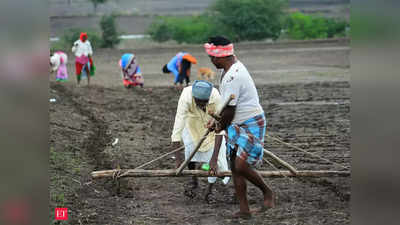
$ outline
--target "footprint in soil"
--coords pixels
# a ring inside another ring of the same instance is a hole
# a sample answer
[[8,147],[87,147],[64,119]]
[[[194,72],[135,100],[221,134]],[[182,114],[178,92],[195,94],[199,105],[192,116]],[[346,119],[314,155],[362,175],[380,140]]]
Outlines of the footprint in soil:
[[214,204],[218,202],[216,196],[214,192],[210,193],[206,193],[205,196],[205,200],[207,204]]
[[184,195],[192,199],[194,199],[196,196],[196,190],[193,188],[185,188],[184,193]]

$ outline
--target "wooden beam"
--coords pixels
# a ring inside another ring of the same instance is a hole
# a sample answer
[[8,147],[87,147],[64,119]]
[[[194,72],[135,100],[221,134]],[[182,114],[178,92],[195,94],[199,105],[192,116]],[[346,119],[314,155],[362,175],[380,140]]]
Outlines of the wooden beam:
[[264,154],[268,155],[270,157],[286,168],[295,175],[297,174],[297,170],[292,166],[288,163],[281,159],[277,156],[271,152],[265,149],[264,150]]
[[[176,177],[189,176],[206,177],[210,176],[208,171],[198,170],[183,170],[181,174],[177,175],[176,170],[172,169],[164,170],[148,170],[136,169],[138,170],[131,169],[121,170],[115,169],[113,170],[95,171],[91,173],[92,178],[101,178],[112,177],[116,174],[122,174],[116,177]],[[350,177],[350,171],[331,171],[321,170],[317,171],[307,170],[298,170],[296,175],[289,171],[257,171],[263,177],[286,177],[284,176],[293,177]],[[217,174],[218,177],[230,176],[232,175],[230,171],[222,171]]]

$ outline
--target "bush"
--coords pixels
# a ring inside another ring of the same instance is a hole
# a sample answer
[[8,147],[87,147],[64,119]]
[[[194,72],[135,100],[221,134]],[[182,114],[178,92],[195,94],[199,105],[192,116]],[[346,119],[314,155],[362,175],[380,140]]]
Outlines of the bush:
[[284,10],[287,4],[287,0],[219,0],[211,7],[210,12],[217,23],[217,27],[221,28],[233,41],[252,40],[258,40],[268,38],[277,39],[280,35],[282,27],[282,23],[285,15]]
[[319,17],[310,15],[306,15],[297,11],[296,13],[291,14],[288,18],[286,26],[289,38],[299,40],[314,39],[318,39],[338,37],[342,37],[346,35],[346,28],[348,27],[348,23],[344,21],[340,21],[330,18]]
[[206,42],[212,31],[214,30],[207,17],[203,15],[199,16],[192,16],[176,17],[168,16],[158,17],[150,26],[147,32],[153,40],[160,42],[171,40],[171,39],[176,41],[179,43],[201,43]]
[[158,42],[164,42],[169,40],[172,39],[172,29],[171,25],[169,25],[167,17],[157,17],[155,21],[150,25],[147,31],[147,32],[151,37],[154,40]]
[[71,51],[74,42],[80,38],[81,31],[82,32],[86,32],[88,35],[88,39],[91,43],[93,49],[100,48],[102,45],[102,40],[100,36],[97,32],[91,30],[87,30],[79,28],[73,28],[65,31],[63,35],[61,37],[59,41],[52,44],[51,49],[52,52],[59,50],[67,51]]
[[233,41],[254,40],[269,38],[278,39],[282,26],[284,11],[286,0],[217,0],[217,2],[209,8],[206,12],[199,16],[172,17],[170,16],[158,17],[150,26],[147,32],[153,40],[160,42],[168,41],[172,39],[180,43],[202,43],[208,40],[208,36],[219,35],[224,35]]
[[102,30],[102,47],[112,48],[116,45],[120,43],[121,39],[120,41],[119,35],[117,31],[117,27],[115,21],[116,16],[114,15],[105,15],[101,17],[100,26]]

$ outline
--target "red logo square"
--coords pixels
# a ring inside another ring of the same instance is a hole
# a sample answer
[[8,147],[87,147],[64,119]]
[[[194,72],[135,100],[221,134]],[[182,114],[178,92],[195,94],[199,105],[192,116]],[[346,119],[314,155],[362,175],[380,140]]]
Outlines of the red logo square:
[[55,208],[55,220],[68,220],[68,209],[66,208]]

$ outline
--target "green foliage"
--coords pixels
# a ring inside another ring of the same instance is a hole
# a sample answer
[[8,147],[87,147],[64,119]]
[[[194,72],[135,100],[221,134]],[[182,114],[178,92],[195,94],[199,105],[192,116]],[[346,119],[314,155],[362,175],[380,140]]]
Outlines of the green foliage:
[[206,12],[199,16],[172,17],[170,16],[158,17],[150,26],[147,32],[153,40],[160,42],[171,40],[175,40],[179,43],[203,43],[207,40],[209,36],[218,35],[223,35],[229,38],[233,41],[254,40],[269,38],[277,39],[281,32],[284,13],[284,9],[286,5],[286,0],[218,0]]
[[319,17],[310,15],[306,15],[299,12],[297,12],[292,14],[288,17],[286,25],[289,38],[299,40],[314,39],[318,39],[338,37],[342,37],[346,35],[346,28],[348,27],[348,23],[344,21],[340,21],[330,18]]
[[101,18],[100,25],[100,26],[102,30],[102,47],[109,47],[111,48],[120,43],[121,39],[120,41],[119,35],[117,31],[117,26],[115,20],[116,16],[114,15],[105,15]]
[[150,26],[147,32],[155,41],[162,42],[170,40],[175,40],[179,43],[201,43],[207,40],[207,39],[211,34],[212,30],[212,24],[210,24],[208,18],[202,15],[203,16],[196,16],[174,17],[170,16],[158,17]]
[[282,27],[282,22],[285,14],[284,11],[287,5],[287,0],[217,0],[210,10],[210,12],[217,26],[224,30],[233,41],[254,40],[258,40],[268,38],[277,39],[280,35]]
[[58,42],[52,44],[51,49],[52,52],[57,50],[70,51],[72,47],[74,42],[79,39],[81,32],[86,32],[88,35],[88,40],[89,40],[91,44],[93,49],[99,48],[102,46],[102,42],[103,42],[100,36],[97,32],[91,30],[87,30],[79,28],[73,28],[65,31]]

